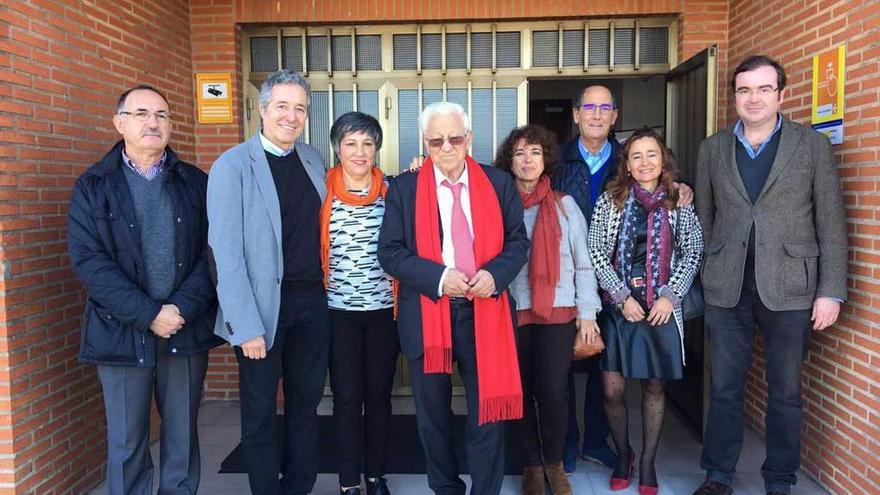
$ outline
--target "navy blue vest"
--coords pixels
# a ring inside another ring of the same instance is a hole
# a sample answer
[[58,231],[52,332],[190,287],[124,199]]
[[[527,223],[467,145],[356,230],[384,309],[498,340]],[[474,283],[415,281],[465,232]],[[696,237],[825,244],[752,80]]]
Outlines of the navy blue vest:
[[[756,202],[766,182],[777,154],[782,128],[771,137],[764,149],[753,159],[749,155],[743,144],[737,138],[736,143],[736,163],[742,180],[752,204]],[[754,257],[755,247],[755,229],[753,222],[750,232],[748,248],[748,256]]]

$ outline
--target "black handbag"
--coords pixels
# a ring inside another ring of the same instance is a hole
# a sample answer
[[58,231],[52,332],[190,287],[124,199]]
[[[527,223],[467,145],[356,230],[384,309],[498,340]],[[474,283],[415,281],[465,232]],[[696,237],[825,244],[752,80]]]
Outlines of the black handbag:
[[[705,305],[699,270],[694,279],[688,291],[681,300],[681,307],[683,320],[687,321],[693,318],[704,316]],[[676,236],[680,234],[680,221],[681,211],[679,210],[676,216]]]

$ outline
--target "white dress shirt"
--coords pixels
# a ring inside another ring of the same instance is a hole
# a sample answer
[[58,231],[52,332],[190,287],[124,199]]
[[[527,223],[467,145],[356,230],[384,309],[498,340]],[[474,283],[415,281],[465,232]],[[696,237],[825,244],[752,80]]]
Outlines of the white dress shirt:
[[438,295],[443,296],[443,283],[449,270],[455,268],[455,255],[451,232],[452,232],[452,218],[453,196],[452,191],[449,187],[442,185],[444,180],[449,180],[451,184],[459,183],[463,184],[460,197],[461,204],[472,238],[474,237],[473,226],[470,204],[468,174],[466,166],[457,182],[450,181],[435,164],[434,173],[438,206],[442,230],[442,254],[443,262],[446,268],[441,276],[438,288]]

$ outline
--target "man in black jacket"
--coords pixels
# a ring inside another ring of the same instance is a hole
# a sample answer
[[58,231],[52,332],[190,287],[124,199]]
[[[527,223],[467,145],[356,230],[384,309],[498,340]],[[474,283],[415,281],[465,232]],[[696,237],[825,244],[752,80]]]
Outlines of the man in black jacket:
[[97,365],[104,396],[108,436],[107,482],[109,494],[152,494],[153,466],[149,450],[150,408],[154,391],[162,422],[159,493],[197,493],[200,473],[197,417],[210,348],[222,342],[212,335],[216,298],[207,258],[206,173],[180,160],[167,144],[171,128],[168,101],[158,90],[142,84],[121,94],[113,123],[123,139],[76,180],[69,209],[68,238],[71,262],[88,295],[82,320],[80,361]]

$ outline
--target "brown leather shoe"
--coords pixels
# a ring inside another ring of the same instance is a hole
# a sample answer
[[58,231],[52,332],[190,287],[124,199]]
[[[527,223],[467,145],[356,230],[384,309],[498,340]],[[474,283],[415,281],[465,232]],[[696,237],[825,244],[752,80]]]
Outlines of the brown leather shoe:
[[692,495],[731,495],[733,491],[732,487],[723,484],[713,480],[706,480],[694,491]]
[[544,495],[545,491],[545,481],[544,477],[545,473],[543,466],[539,465],[540,466],[526,466],[523,468],[522,491],[522,495]]
[[572,495],[573,491],[568,478],[564,471],[563,462],[559,462],[557,463],[544,465],[544,471],[551,488],[552,493],[555,495]]

